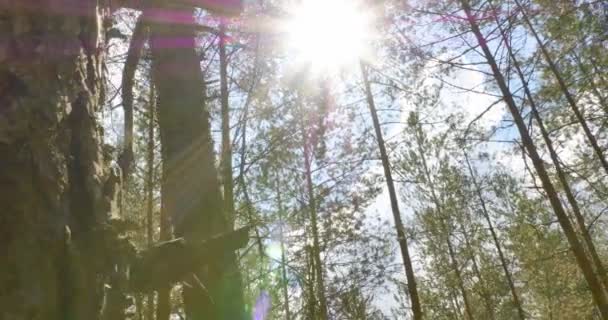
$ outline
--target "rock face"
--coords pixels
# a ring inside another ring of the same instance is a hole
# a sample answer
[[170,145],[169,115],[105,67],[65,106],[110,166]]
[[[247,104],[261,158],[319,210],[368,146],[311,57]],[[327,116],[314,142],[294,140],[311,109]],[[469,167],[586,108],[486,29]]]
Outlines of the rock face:
[[0,319],[95,319],[101,308],[104,278],[99,276],[106,265],[103,254],[97,252],[99,234],[98,227],[108,219],[112,189],[112,175],[101,147],[101,130],[94,115],[104,100],[102,69],[103,59],[103,22],[106,11],[100,1],[76,0],[35,1],[30,0],[0,0],[0,257]]

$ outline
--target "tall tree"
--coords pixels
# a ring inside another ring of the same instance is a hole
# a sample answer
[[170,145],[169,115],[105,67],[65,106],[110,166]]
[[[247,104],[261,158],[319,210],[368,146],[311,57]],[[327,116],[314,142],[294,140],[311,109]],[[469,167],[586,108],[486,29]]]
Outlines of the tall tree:
[[600,281],[592,268],[592,265],[588,258],[574,229],[569,218],[564,209],[546,169],[544,164],[538,153],[535,145],[529,133],[511,92],[507,85],[504,77],[495,60],[492,52],[489,48],[477,22],[476,18],[472,13],[472,8],[467,0],[459,0],[461,4],[474,35],[483,52],[484,56],[491,68],[495,80],[500,89],[504,100],[513,118],[522,139],[522,142],[527,152],[542,183],[543,188],[549,200],[557,218],[568,240],[579,266],[585,277],[594,299],[604,318],[608,320],[608,303]]
[[[469,294],[465,286],[465,282],[461,267],[458,262],[456,249],[452,239],[453,233],[453,223],[451,218],[447,212],[444,204],[447,199],[441,199],[438,193],[427,158],[425,150],[425,144],[426,136],[424,132],[417,113],[411,112],[408,118],[408,125],[413,132],[413,137],[420,168],[422,180],[425,184],[428,190],[430,197],[430,201],[432,206],[430,210],[436,213],[433,217],[441,235],[440,237],[441,241],[445,240],[451,271],[454,273],[456,282],[464,305],[465,314],[467,319],[474,319],[473,305],[471,304]],[[438,160],[442,162],[443,158]]]
[[283,301],[285,312],[285,320],[289,320],[292,318],[290,309],[289,294],[288,286],[287,267],[286,249],[285,242],[285,232],[284,228],[286,221],[284,216],[284,212],[283,203],[281,197],[281,190],[280,177],[276,177],[276,186],[277,208],[279,215],[280,248],[281,252],[281,282],[283,294]]
[[466,151],[464,151],[464,156],[467,167],[469,171],[470,178],[481,209],[481,212],[487,224],[488,229],[492,237],[492,240],[498,254],[499,261],[510,291],[514,306],[516,307],[520,320],[527,319],[521,303],[520,297],[515,286],[513,277],[503,250],[503,247],[500,242],[495,228],[490,216],[486,203],[486,201],[482,193],[481,186],[478,181],[474,170],[470,163],[468,155]]
[[232,141],[230,137],[230,112],[227,68],[228,70],[228,59],[226,49],[228,38],[226,34],[225,22],[220,22],[219,39],[220,79],[220,95],[222,126],[222,139],[221,166],[225,213],[230,224],[234,225],[234,196],[232,171]]
[[525,23],[531,32],[551,72],[554,76],[558,83],[559,87],[562,92],[584,133],[588,141],[606,173],[608,174],[608,162],[601,147],[600,147],[587,122],[581,110],[566,83],[558,67],[546,46],[541,39],[538,33],[529,18],[526,9],[521,4],[519,0],[513,0],[521,13]]
[[[191,239],[202,239],[231,229],[224,214],[212,143],[208,112],[205,107],[204,83],[200,69],[200,61],[195,49],[195,36],[193,10],[172,9],[171,15],[163,12],[149,15],[150,41],[153,59],[154,82],[158,93],[159,123],[162,148],[163,171],[162,200],[171,214],[176,235]],[[235,254],[231,253],[219,258],[190,277],[190,285],[183,288],[183,295],[187,317],[191,319],[242,319],[245,315],[243,298]],[[167,22],[167,16],[177,15],[184,19],[180,25]]]
[[325,320],[329,318],[325,288],[323,264],[321,256],[321,246],[319,237],[319,229],[316,199],[312,175],[313,149],[314,145],[311,138],[311,133],[302,123],[302,136],[304,160],[304,169],[308,207],[310,222],[310,226],[312,234],[312,241],[311,252],[315,275],[316,285],[316,291],[315,302],[318,301],[319,307],[318,319]]
[[[522,83],[525,95],[530,106],[533,117],[537,123],[542,137],[548,151],[556,173],[571,209],[574,215],[577,227],[582,236],[583,242],[589,254],[597,273],[605,287],[608,288],[608,275],[598,254],[589,232],[579,205],[571,188],[567,177],[550,136],[538,109],[535,98],[532,94],[518,59],[515,55],[510,45],[505,31],[502,27],[499,21],[495,18],[505,46],[517,75]],[[490,0],[488,5],[493,6]]]
[[397,233],[397,237],[400,248],[407,280],[407,285],[411,303],[412,312],[415,320],[421,320],[423,315],[416,286],[416,282],[411,259],[407,242],[407,238],[401,217],[398,201],[392,176],[390,164],[383,137],[376,109],[375,103],[371,89],[368,72],[364,63],[360,62],[360,67],[363,78],[365,91],[368,107],[370,111],[373,123],[387,186],[389,194],[394,223]]

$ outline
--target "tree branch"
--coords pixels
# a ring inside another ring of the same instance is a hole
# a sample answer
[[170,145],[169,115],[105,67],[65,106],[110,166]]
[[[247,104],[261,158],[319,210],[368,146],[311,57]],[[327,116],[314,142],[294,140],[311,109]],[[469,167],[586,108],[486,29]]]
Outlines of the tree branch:
[[203,265],[219,259],[222,255],[239,249],[245,246],[249,239],[249,226],[230,232],[224,233],[201,242],[197,241],[193,242],[180,238],[160,243],[155,246],[140,252],[131,265],[129,288],[135,292],[147,292],[181,280],[186,275],[197,270]]

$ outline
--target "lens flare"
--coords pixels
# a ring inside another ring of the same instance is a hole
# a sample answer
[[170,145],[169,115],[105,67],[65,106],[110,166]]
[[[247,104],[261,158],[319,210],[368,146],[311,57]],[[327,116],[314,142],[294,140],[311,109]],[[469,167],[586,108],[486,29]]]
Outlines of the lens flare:
[[258,298],[257,298],[253,311],[253,320],[262,320],[266,319],[268,315],[271,308],[271,298],[267,291],[262,291]]
[[271,258],[275,260],[280,260],[282,256],[282,250],[280,245],[281,244],[276,242],[272,242],[266,246],[266,254]]
[[312,67],[313,71],[322,72],[339,70],[356,65],[360,59],[366,58],[369,54],[369,44],[372,37],[372,14],[357,1],[353,0],[305,0],[291,10],[292,16],[285,26],[288,35],[287,44],[288,50],[294,54],[298,63]]

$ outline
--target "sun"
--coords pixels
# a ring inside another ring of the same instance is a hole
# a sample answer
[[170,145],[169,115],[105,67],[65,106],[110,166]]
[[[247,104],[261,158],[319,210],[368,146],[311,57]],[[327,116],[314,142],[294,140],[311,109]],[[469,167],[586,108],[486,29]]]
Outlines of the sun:
[[372,35],[372,17],[371,10],[367,10],[360,1],[352,0],[303,0],[297,5],[292,7],[290,11],[290,18],[285,25],[287,37],[286,44],[289,54],[300,65],[309,66],[313,72],[329,72],[343,70],[356,66],[361,59],[369,58]]

